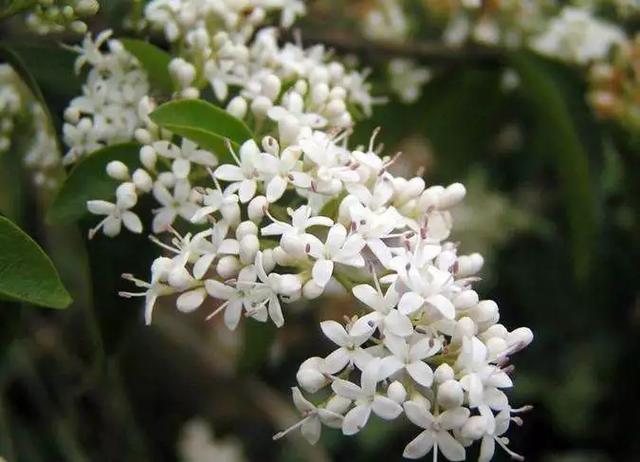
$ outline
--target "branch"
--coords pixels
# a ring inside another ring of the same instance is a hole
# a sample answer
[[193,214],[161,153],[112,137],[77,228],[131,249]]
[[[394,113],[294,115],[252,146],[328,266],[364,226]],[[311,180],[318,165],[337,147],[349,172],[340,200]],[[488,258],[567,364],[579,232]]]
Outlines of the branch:
[[345,33],[315,34],[305,32],[302,40],[305,46],[322,44],[344,54],[356,54],[374,60],[382,58],[397,57],[411,58],[430,64],[475,64],[498,65],[502,62],[502,50],[476,45],[468,45],[461,47],[448,46],[436,41],[426,42],[406,42],[374,41],[357,38]]

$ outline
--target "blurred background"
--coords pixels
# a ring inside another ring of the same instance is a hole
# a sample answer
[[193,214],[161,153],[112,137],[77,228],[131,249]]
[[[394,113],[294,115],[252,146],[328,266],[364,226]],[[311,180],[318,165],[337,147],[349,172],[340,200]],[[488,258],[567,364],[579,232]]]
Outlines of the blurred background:
[[[371,68],[374,94],[388,97],[388,104],[376,106],[372,117],[359,122],[352,142],[367,143],[373,128],[380,127],[386,153],[403,152],[395,172],[422,173],[428,184],[464,183],[469,190],[465,204],[456,211],[454,240],[462,242],[462,253],[480,251],[486,262],[478,293],[498,301],[505,326],[528,326],[535,332],[535,342],[518,356],[512,400],[516,405],[533,404],[522,428],[510,429],[511,447],[533,462],[607,462],[640,460],[638,439],[640,328],[640,147],[637,119],[615,117],[593,101],[594,83],[586,66],[541,56],[528,50],[506,48],[500,38],[488,42],[470,32],[459,42],[442,39],[454,19],[467,14],[468,31],[492,14],[499,32],[523,19],[503,7],[514,2],[488,1],[469,11],[455,1],[411,1],[404,4],[407,26],[394,36],[387,8],[390,2],[322,0],[307,2],[308,14],[298,24],[304,43],[323,43],[344,57]],[[325,298],[311,305],[293,305],[281,330],[247,321],[238,332],[228,332],[219,319],[204,323],[205,309],[188,316],[175,313],[171,301],[156,308],[152,327],[144,327],[140,302],[118,298],[117,291],[129,288],[119,276],[125,272],[145,276],[155,252],[145,236],[85,239],[92,220],[73,226],[48,225],[43,216],[52,194],[34,187],[20,160],[20,149],[33,135],[25,121],[9,151],[0,156],[0,210],[45,246],[76,302],[66,311],[49,311],[4,301],[0,310],[0,455],[10,462],[182,461],[187,462],[400,460],[409,424],[374,421],[357,437],[348,438],[328,429],[317,446],[310,446],[296,434],[275,444],[270,437],[297,420],[289,395],[299,363],[310,355],[331,350],[317,322],[352,312],[355,301],[350,298]],[[74,56],[50,38],[38,39],[26,32],[19,18],[0,24],[0,39],[13,41],[36,79],[55,118],[59,119],[68,101],[79,93],[80,83],[71,72]],[[112,27],[117,35],[128,34],[143,3],[109,0],[90,24],[92,31]],[[640,19],[632,10],[621,14],[610,1],[599,10],[632,36]],[[626,95],[628,105],[640,105],[637,94]],[[507,454],[497,453],[495,460],[508,460]]]

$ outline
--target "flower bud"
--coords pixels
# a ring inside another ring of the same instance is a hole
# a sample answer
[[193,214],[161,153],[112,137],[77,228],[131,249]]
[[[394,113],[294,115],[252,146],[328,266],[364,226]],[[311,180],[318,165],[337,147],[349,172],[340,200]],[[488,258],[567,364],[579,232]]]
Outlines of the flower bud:
[[248,108],[247,102],[244,98],[240,96],[235,96],[229,103],[226,108],[227,112],[228,112],[236,118],[243,119],[246,115]]
[[274,74],[268,74],[264,79],[262,83],[262,94],[268,98],[273,101],[277,98],[280,93],[282,84],[280,78]]
[[520,344],[523,348],[530,344],[534,338],[532,331],[528,328],[524,327],[520,327],[509,333],[506,340],[509,346]]
[[258,223],[262,220],[264,216],[268,206],[268,202],[265,196],[256,196],[249,202],[248,207],[248,216],[251,221]]
[[448,380],[454,379],[455,374],[453,368],[447,364],[444,363],[438,366],[434,372],[434,382],[438,384],[443,383]]
[[323,363],[323,359],[319,357],[311,357],[302,363],[296,375],[297,382],[304,390],[310,393],[315,393],[325,386],[329,383],[329,379],[320,371]]
[[503,338],[497,337],[491,337],[486,340],[485,344],[487,348],[489,358],[495,358],[497,357],[508,348],[507,342]]
[[250,264],[254,262],[257,253],[259,249],[259,241],[257,235],[250,234],[243,237],[240,241],[240,261],[244,264]]
[[407,393],[405,387],[398,381],[393,381],[389,386],[387,390],[387,394],[389,398],[399,404],[402,404],[406,399]]
[[107,174],[112,178],[116,180],[123,181],[127,181],[130,177],[128,167],[124,163],[120,161],[112,161],[107,164],[106,169]]
[[471,311],[471,315],[476,322],[480,323],[487,322],[493,320],[497,316],[499,316],[498,305],[492,300],[481,300]]
[[116,190],[116,197],[119,208],[124,209],[128,209],[134,206],[137,202],[137,196],[134,183],[127,182],[120,185]]
[[263,259],[263,267],[265,271],[265,272],[269,273],[275,269],[276,263],[273,249],[266,249],[262,251]]
[[328,99],[330,90],[326,83],[319,83],[312,87],[311,95],[311,99],[314,104],[317,105],[324,103]]
[[454,333],[452,337],[452,343],[460,343],[464,337],[471,337],[475,335],[476,331],[476,326],[474,322],[471,318],[467,317],[462,317],[456,324],[454,329]]
[[438,389],[437,398],[438,403],[445,409],[451,409],[462,405],[464,398],[464,393],[461,384],[455,380],[451,379],[445,381],[439,385]]
[[254,116],[259,120],[264,118],[273,105],[271,100],[265,96],[260,95],[253,100],[251,104],[251,110]]
[[306,257],[306,243],[304,239],[300,236],[296,234],[288,233],[282,236],[280,243],[280,245],[285,252],[295,259],[300,259]]
[[176,183],[176,179],[175,175],[171,172],[163,172],[158,175],[158,180],[161,184],[167,188],[172,188],[174,187]]
[[478,294],[473,290],[465,290],[453,299],[453,303],[457,310],[466,310],[471,308],[478,304]]
[[483,334],[484,338],[497,337],[501,338],[506,339],[509,333],[505,327],[501,324],[494,324],[487,329]]
[[224,256],[219,259],[216,267],[216,271],[222,279],[230,279],[235,276],[236,276],[241,267],[240,262],[237,257],[228,255],[230,256]]
[[254,235],[254,236],[258,234],[258,227],[253,222],[249,221],[244,221],[237,226],[236,233],[236,239],[241,240],[248,235]]
[[457,275],[461,277],[471,276],[478,273],[481,269],[484,263],[483,257],[479,253],[475,253],[467,256],[462,256],[458,257],[458,268]]
[[142,128],[137,128],[134,132],[134,136],[137,142],[141,144],[145,145],[149,144],[153,142],[153,138],[151,134],[148,129]]
[[171,270],[168,275],[168,281],[169,285],[178,290],[183,290],[187,288],[192,280],[192,278],[188,272],[185,267],[179,267]]
[[137,189],[144,192],[150,192],[153,186],[153,181],[151,177],[146,170],[138,168],[134,171],[132,179]]
[[460,183],[453,183],[446,188],[441,196],[439,197],[437,205],[439,209],[445,210],[450,208],[456,205],[461,202],[464,198],[466,194],[466,190],[464,186]]
[[147,145],[140,148],[140,161],[144,167],[150,170],[154,170],[157,159],[157,155],[154,149],[151,146]]

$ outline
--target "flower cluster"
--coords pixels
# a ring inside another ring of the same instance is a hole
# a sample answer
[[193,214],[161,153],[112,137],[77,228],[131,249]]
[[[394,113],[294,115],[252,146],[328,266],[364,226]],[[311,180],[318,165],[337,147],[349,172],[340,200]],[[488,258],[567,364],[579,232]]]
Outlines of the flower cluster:
[[177,55],[170,68],[183,97],[198,97],[204,87],[209,86],[220,104],[235,116],[243,119],[258,132],[270,132],[269,124],[277,124],[282,138],[294,139],[297,131],[305,127],[328,129],[349,127],[354,120],[347,108],[351,104],[369,116],[374,100],[370,93],[365,74],[347,68],[341,63],[332,59],[330,54],[322,45],[306,49],[295,43],[279,44],[276,28],[262,28],[270,10],[281,10],[281,25],[286,27],[305,11],[304,3],[298,0],[235,2],[192,1],[170,2],[163,0],[154,0],[146,7],[146,16],[152,28],[163,30],[168,41],[178,44]]
[[640,128],[640,109],[638,103],[640,99],[640,34],[633,39],[626,41],[616,49],[610,60],[605,60],[595,63],[591,66],[589,76],[591,86],[589,96],[589,101],[601,118],[616,120],[623,126],[635,131]]
[[[139,153],[140,167],[132,171],[121,161],[107,164],[107,174],[120,182],[113,201],[88,201],[89,211],[104,218],[89,234],[117,235],[123,227],[138,234],[144,225],[134,210],[141,195],[151,194],[158,205],[153,211],[152,238],[164,251],[153,261],[149,282],[125,274],[141,291],[120,293],[125,297],[145,297],[145,321],[150,324],[159,299],[174,300],[179,312],[211,309],[208,318],[221,315],[227,328],[235,330],[243,317],[284,326],[287,303],[314,299],[329,291],[346,290],[362,303],[363,316],[353,316],[343,325],[333,320],[321,323],[322,331],[338,348],[325,358],[313,357],[303,363],[296,377],[302,390],[316,395],[310,400],[294,387],[294,403],[304,415],[298,426],[312,444],[319,439],[322,424],[340,428],[349,436],[364,428],[372,412],[390,421],[404,413],[420,430],[419,436],[406,447],[405,457],[420,457],[432,449],[455,461],[464,458],[464,447],[481,440],[483,459],[490,459],[496,442],[512,454],[503,435],[511,421],[521,423],[502,390],[511,386],[509,357],[532,341],[532,332],[524,327],[510,332],[499,323],[498,305],[488,300],[481,301],[471,287],[484,261],[479,254],[458,255],[456,245],[448,240],[452,225],[451,209],[463,199],[467,190],[460,184],[428,187],[420,176],[405,180],[389,172],[399,156],[380,156],[374,134],[368,147],[349,148],[348,137],[355,117],[351,111],[370,112],[373,101],[364,74],[336,62],[322,46],[305,49],[291,42],[280,46],[274,29],[257,27],[268,12],[258,0],[239,10],[230,2],[152,0],[145,14],[152,27],[162,29],[170,41],[177,43],[177,55],[169,69],[178,87],[175,97],[198,98],[206,85],[210,85],[219,103],[254,128],[255,137],[238,146],[228,142],[228,152],[209,152],[188,139],[180,139],[157,127],[146,117],[153,105],[144,97],[131,136],[143,144]],[[99,50],[107,35],[85,40],[77,67],[89,61],[97,71],[106,55]],[[284,16],[297,14],[299,2],[264,2],[278,7]],[[109,59],[118,59],[118,42],[109,42]],[[192,232],[180,233],[181,222],[190,224]],[[104,137],[95,144],[112,142]],[[76,103],[73,107],[94,107]]]
[[0,69],[0,154],[9,149],[14,141],[15,127],[18,122],[25,124],[32,136],[25,140],[24,164],[32,173],[33,180],[36,185],[51,188],[57,184],[53,170],[60,166],[60,154],[49,118],[42,105],[35,100],[14,70],[8,64],[1,64]]
[[21,92],[17,88],[18,83],[17,76],[9,64],[0,64],[0,153],[7,151],[11,144],[11,139],[16,119],[23,108],[23,100]]
[[83,19],[96,14],[99,9],[99,4],[97,0],[39,0],[33,8],[26,16],[26,24],[29,29],[38,34],[45,35],[51,33],[57,33],[69,30],[81,34],[87,32],[87,26]]
[[625,39],[625,33],[621,28],[603,20],[597,18],[585,9],[573,7],[565,7],[558,16],[551,19],[546,28],[542,33],[531,39],[530,45],[532,49],[542,54],[554,57],[565,61],[584,65],[592,61],[605,58],[607,54],[614,45],[622,43]]
[[[72,47],[79,53],[75,67],[76,73],[80,73],[86,64],[90,67],[85,84],[82,89],[83,94],[73,99],[65,112],[65,123],[63,127],[64,141],[70,148],[63,160],[65,164],[73,163],[81,157],[107,145],[129,141],[134,138],[135,130],[143,125],[144,119],[138,112],[139,103],[149,94],[149,85],[146,73],[141,69],[136,59],[125,50],[120,41],[110,39],[112,31],[108,30],[99,34],[94,41],[90,35],[85,36],[82,46]],[[105,43],[108,49],[103,51]]]

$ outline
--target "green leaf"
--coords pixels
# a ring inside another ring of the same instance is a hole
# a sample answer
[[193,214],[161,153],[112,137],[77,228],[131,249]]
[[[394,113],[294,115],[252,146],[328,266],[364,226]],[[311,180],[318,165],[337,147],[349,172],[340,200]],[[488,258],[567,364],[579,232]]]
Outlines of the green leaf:
[[539,138],[544,150],[549,154],[548,161],[555,170],[562,191],[571,234],[571,242],[574,259],[574,269],[578,278],[583,279],[587,275],[596,232],[596,215],[594,194],[592,190],[588,154],[582,142],[564,94],[543,61],[528,53],[514,53],[509,56],[509,62],[520,76],[522,90],[533,113],[539,129],[544,136]]
[[106,175],[106,166],[109,162],[117,160],[126,164],[132,172],[139,164],[139,145],[130,143],[105,147],[83,158],[70,173],[67,179],[60,189],[47,213],[47,221],[51,223],[64,223],[78,220],[88,213],[86,207],[86,201],[95,199],[106,200],[113,198],[115,190],[119,183]]
[[236,147],[253,137],[249,128],[241,121],[220,108],[202,100],[179,100],[166,103],[155,110],[149,117],[160,126],[169,130],[175,134],[189,139],[195,142],[204,149],[212,151],[222,159],[229,160],[230,156],[224,140],[229,139]]
[[122,38],[120,41],[128,52],[135,56],[147,73],[151,86],[166,95],[171,95],[174,89],[174,85],[169,70],[169,65],[171,60],[171,56],[163,50],[148,42],[141,40]]
[[41,306],[61,309],[66,307],[73,301],[64,287],[56,270],[50,259],[34,241],[11,221],[4,217],[0,217],[0,296]]

